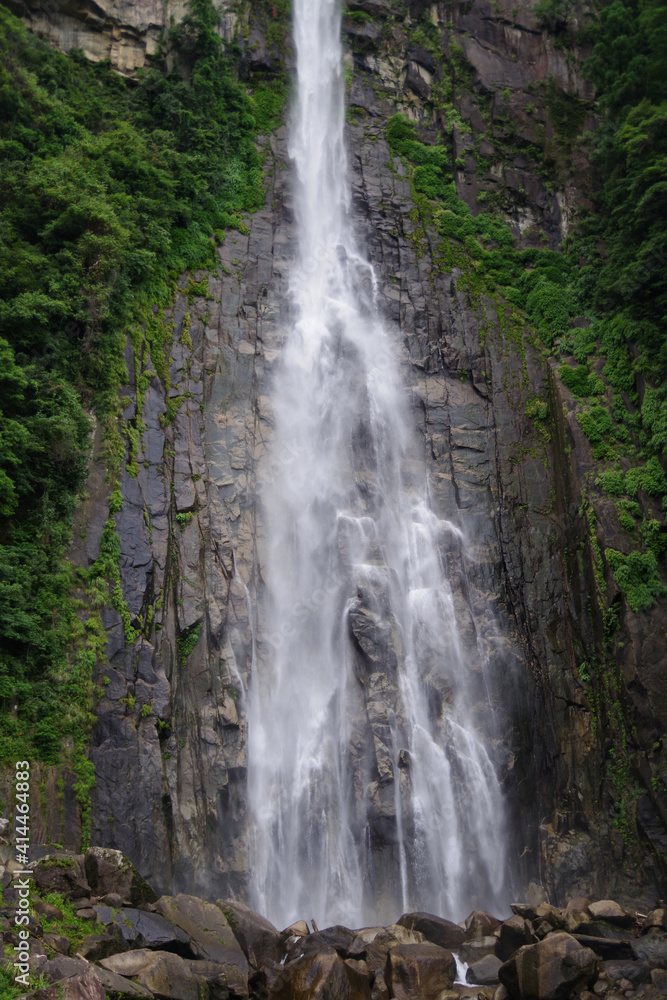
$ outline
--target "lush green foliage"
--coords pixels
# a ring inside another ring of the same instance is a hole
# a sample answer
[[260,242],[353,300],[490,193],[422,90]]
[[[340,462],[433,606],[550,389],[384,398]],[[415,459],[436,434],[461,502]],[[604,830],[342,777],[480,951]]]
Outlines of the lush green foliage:
[[413,187],[418,200],[420,196],[437,203],[433,213],[434,224],[446,247],[440,262],[447,267],[473,263],[476,280],[492,293],[498,287],[509,302],[526,310],[545,343],[550,345],[556,337],[567,333],[576,305],[568,287],[572,260],[566,255],[546,250],[531,249],[517,252],[511,231],[505,222],[490,214],[473,215],[468,205],[459,199],[449,169],[448,153],[444,146],[428,146],[418,140],[416,126],[400,115],[390,118],[386,134],[392,151],[413,165]]
[[[108,603],[120,612],[128,640],[135,634],[119,588],[117,539],[113,519],[104,531],[100,561],[77,585],[87,590],[92,611],[73,600],[74,574],[64,558],[70,539],[71,516],[84,483],[90,408],[113,427],[118,403],[118,386],[127,378],[123,356],[128,328],[143,331],[157,375],[169,377],[163,349],[166,328],[161,311],[171,298],[174,279],[183,271],[215,263],[213,236],[230,226],[243,226],[241,215],[263,204],[261,161],[254,145],[256,110],[264,128],[275,126],[285,95],[259,93],[254,104],[234,77],[234,62],[216,31],[218,16],[210,0],[193,0],[182,24],[171,28],[162,52],[136,84],[119,77],[105,64],[91,65],[76,51],[65,57],[25,30],[21,23],[0,6],[0,303],[0,729],[3,761],[35,754],[50,763],[58,760],[64,737],[69,737],[82,795],[92,780],[83,751],[93,703],[92,674],[105,643],[97,608]],[[112,478],[123,455],[117,433],[108,450]],[[113,492],[112,513],[120,508]]]

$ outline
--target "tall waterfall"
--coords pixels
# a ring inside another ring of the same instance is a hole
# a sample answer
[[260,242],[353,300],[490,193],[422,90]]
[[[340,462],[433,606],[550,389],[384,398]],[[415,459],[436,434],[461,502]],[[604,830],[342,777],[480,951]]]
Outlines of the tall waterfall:
[[471,721],[471,641],[456,625],[461,593],[450,582],[452,560],[459,559],[466,540],[456,525],[438,518],[429,506],[427,473],[399,377],[395,344],[379,313],[374,272],[357,246],[351,225],[344,131],[345,118],[339,0],[293,0],[299,90],[291,130],[291,155],[294,163],[299,254],[291,279],[294,322],[288,333],[271,400],[276,425],[263,488],[265,550],[260,555],[267,595],[250,693],[248,776],[252,905],[280,926],[311,916],[322,926],[340,922],[348,926],[394,921],[404,910],[421,909],[459,920],[473,905],[503,905],[505,871],[503,798],[486,749]]

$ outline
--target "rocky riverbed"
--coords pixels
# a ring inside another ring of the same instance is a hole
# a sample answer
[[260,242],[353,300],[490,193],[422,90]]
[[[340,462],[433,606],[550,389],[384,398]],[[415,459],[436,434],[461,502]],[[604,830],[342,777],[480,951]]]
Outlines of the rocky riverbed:
[[[530,884],[524,901],[511,904],[512,916],[501,918],[476,910],[458,925],[433,914],[406,913],[392,926],[353,929],[341,926],[319,929],[303,920],[281,931],[236,899],[208,901],[186,894],[159,896],[121,852],[93,846],[83,855],[58,851],[33,863],[30,929],[31,973],[40,980],[29,996],[35,1000],[231,1000],[417,1000],[455,1000],[471,996],[483,1000],[596,1000],[658,1000],[667,996],[667,905],[661,902],[649,913],[632,912],[611,900],[571,899],[563,909],[550,905],[541,886]],[[5,963],[14,962],[16,889],[11,886],[15,863],[6,859],[0,867],[0,880],[4,889],[1,909]]]

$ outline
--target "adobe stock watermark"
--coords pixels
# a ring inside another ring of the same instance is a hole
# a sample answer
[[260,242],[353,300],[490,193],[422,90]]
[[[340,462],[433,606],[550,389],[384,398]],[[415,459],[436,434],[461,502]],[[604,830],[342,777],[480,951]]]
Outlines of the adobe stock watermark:
[[15,766],[15,828],[16,862],[22,869],[13,873],[13,886],[17,894],[17,900],[15,923],[19,943],[14,945],[15,959],[13,965],[16,970],[15,981],[20,986],[29,987],[30,958],[29,933],[30,909],[30,881],[33,873],[28,869],[30,840],[30,765],[28,761],[18,761]]

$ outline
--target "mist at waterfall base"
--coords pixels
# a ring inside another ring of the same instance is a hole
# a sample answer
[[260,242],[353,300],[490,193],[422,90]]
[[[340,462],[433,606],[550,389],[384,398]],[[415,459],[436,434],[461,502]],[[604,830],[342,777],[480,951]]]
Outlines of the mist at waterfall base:
[[297,91],[289,147],[294,166],[299,255],[290,280],[294,324],[288,329],[270,403],[275,423],[263,493],[264,549],[260,556],[266,588],[265,635],[260,635],[248,707],[251,905],[281,928],[301,918],[351,927],[392,922],[405,910],[424,910],[459,921],[474,906],[505,910],[505,804],[488,752],[470,719],[479,684],[468,668],[470,654],[457,626],[456,595],[450,582],[451,564],[464,558],[465,538],[457,526],[436,516],[429,507],[427,477],[398,370],[395,344],[379,316],[375,273],[357,247],[350,222],[340,12],[337,0],[294,0],[294,33],[297,57]]

